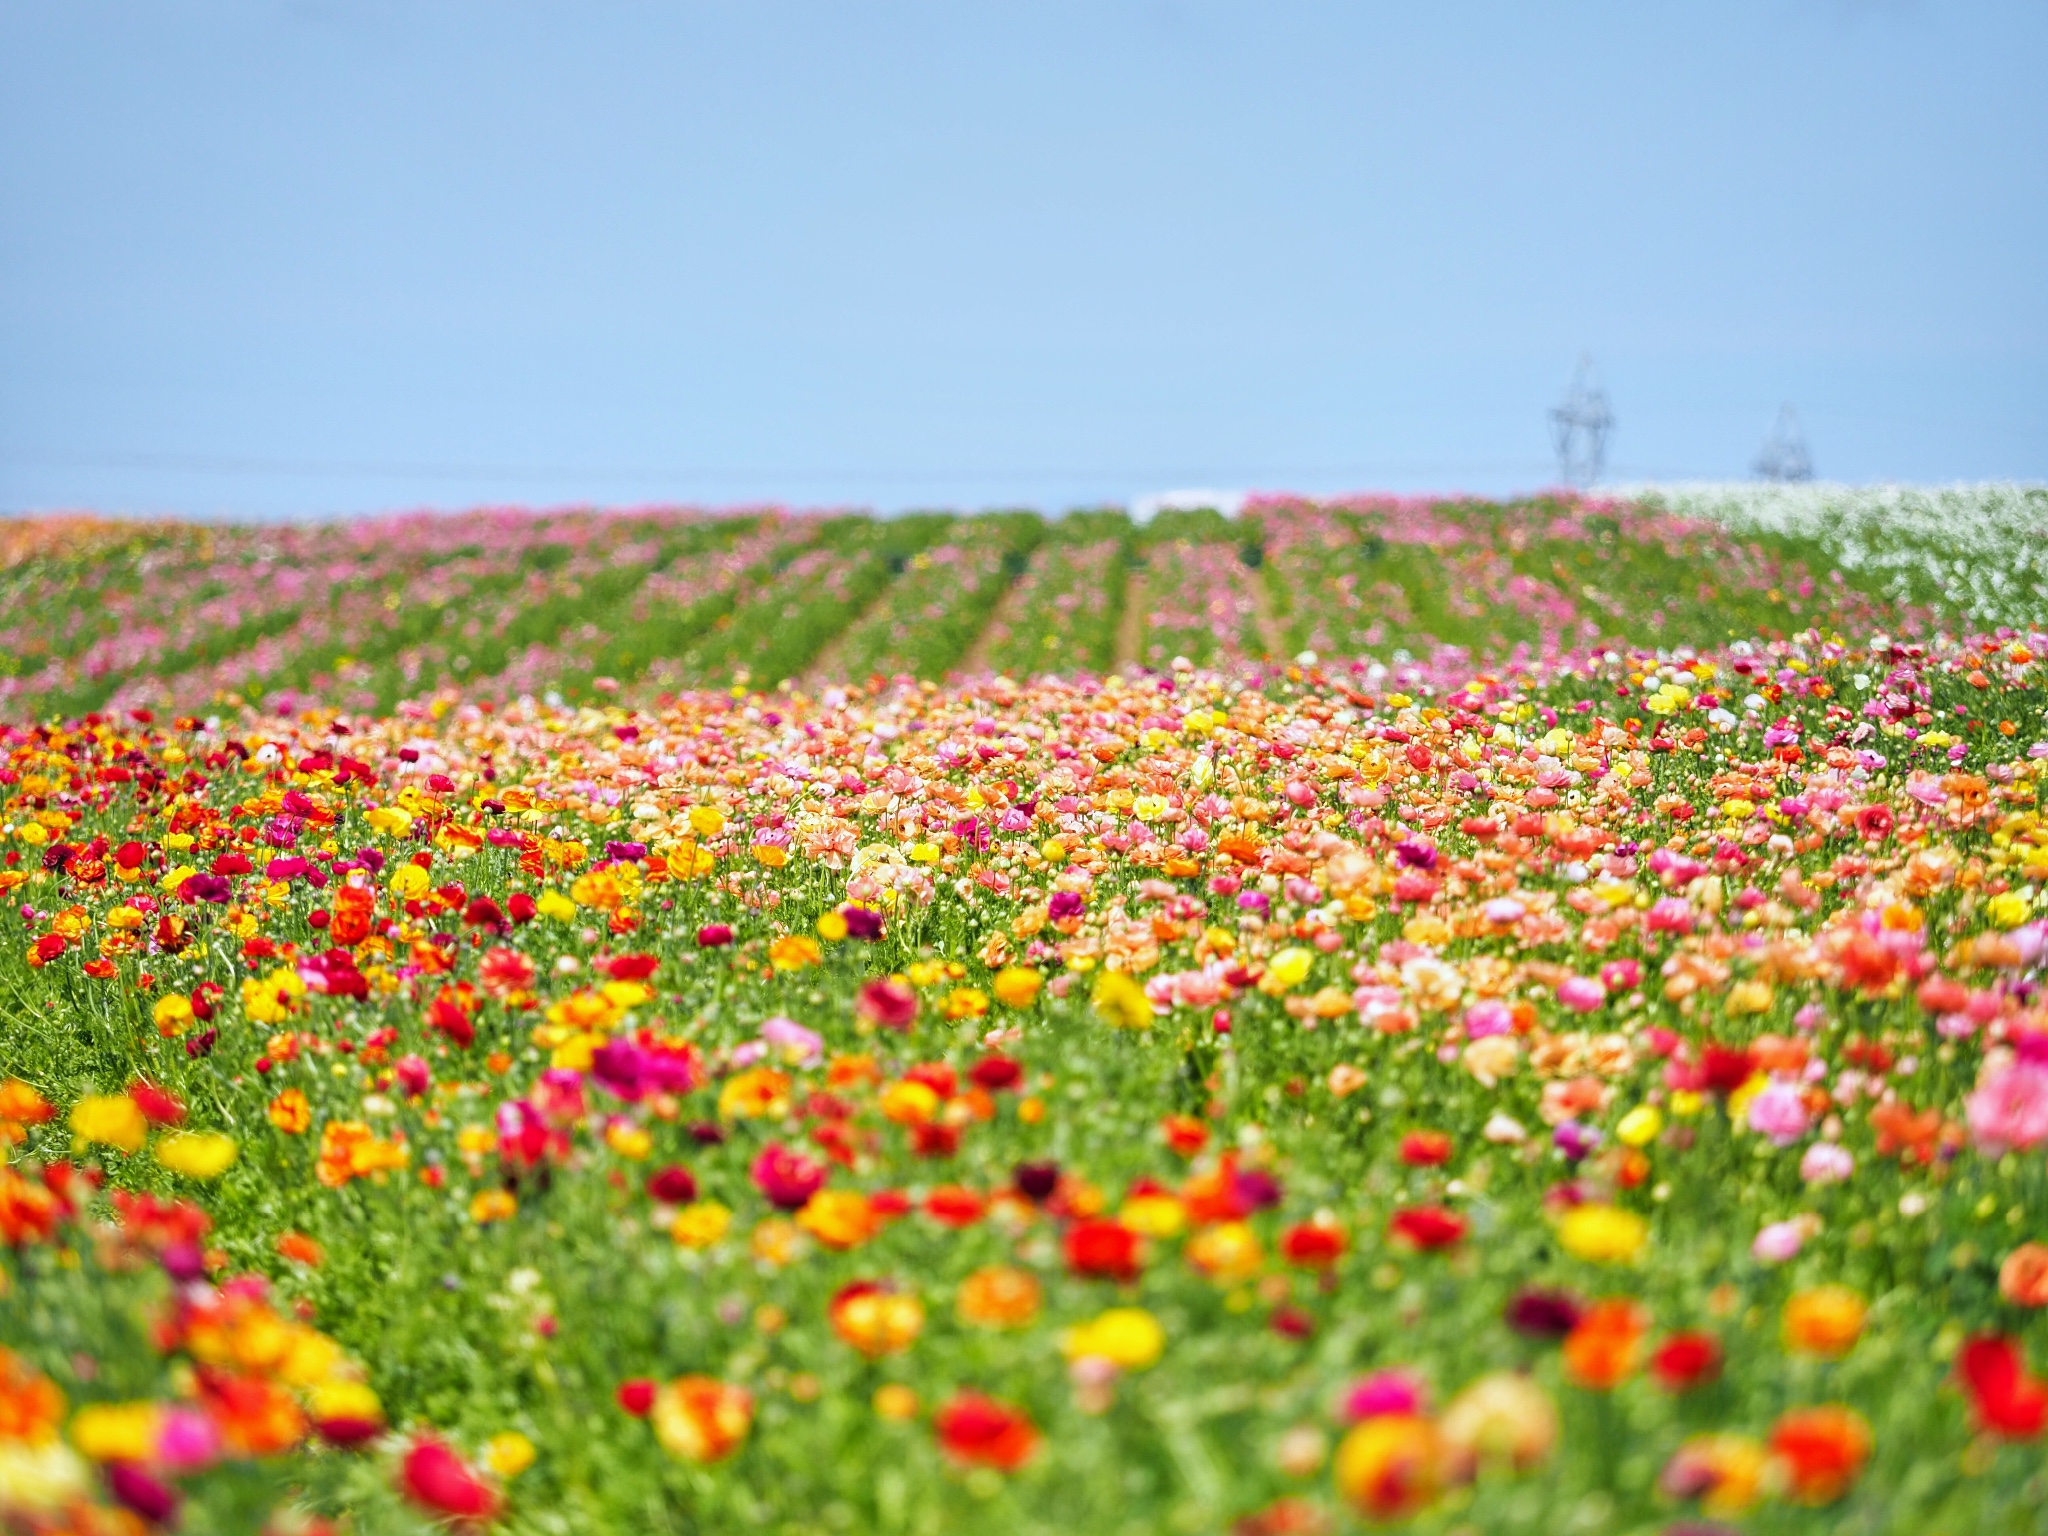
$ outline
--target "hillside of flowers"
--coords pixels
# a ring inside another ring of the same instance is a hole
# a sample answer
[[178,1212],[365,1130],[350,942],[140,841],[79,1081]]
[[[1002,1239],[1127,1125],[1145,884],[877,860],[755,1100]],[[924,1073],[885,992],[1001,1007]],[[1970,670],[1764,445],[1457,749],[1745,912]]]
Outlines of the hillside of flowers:
[[258,529],[73,522],[9,530],[0,820],[0,1529],[10,1534],[789,1531],[1678,1536],[2037,1531],[2048,1500],[2048,823],[2048,636],[1856,583],[1811,543],[1637,505],[1273,500],[1232,521],[569,513]]

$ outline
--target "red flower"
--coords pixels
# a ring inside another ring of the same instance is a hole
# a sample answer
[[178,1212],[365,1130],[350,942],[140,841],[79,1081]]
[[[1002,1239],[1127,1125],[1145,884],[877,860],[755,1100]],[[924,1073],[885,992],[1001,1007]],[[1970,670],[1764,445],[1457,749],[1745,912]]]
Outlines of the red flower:
[[1290,1227],[1281,1238],[1281,1252],[1286,1261],[1300,1267],[1319,1270],[1331,1267],[1343,1256],[1349,1242],[1343,1229],[1333,1224],[1309,1222]]
[[431,1437],[416,1441],[403,1460],[400,1476],[401,1491],[415,1503],[434,1513],[465,1521],[485,1522],[498,1512],[497,1494],[444,1443]]
[[1722,1351],[1718,1341],[1713,1335],[1702,1332],[1681,1332],[1670,1336],[1659,1346],[1652,1359],[1651,1368],[1659,1383],[1668,1391],[1681,1392],[1712,1381],[1719,1375],[1722,1362]]
[[871,980],[861,987],[856,997],[856,1011],[871,1024],[907,1032],[916,1018],[919,1004],[916,993],[907,983],[885,977]]
[[669,1165],[655,1172],[647,1182],[648,1192],[653,1199],[664,1204],[683,1205],[695,1199],[698,1191],[696,1180],[688,1170],[678,1165]]
[[1065,1250],[1068,1265],[1078,1276],[1126,1281],[1134,1280],[1141,1270],[1141,1242],[1138,1234],[1115,1219],[1097,1218],[1077,1221],[1066,1233]]
[[777,1143],[771,1143],[756,1157],[750,1171],[754,1184],[771,1203],[784,1210],[799,1210],[824,1185],[827,1175],[825,1166],[804,1154]]
[[1401,1161],[1410,1166],[1440,1166],[1450,1159],[1453,1149],[1452,1139],[1445,1133],[1426,1130],[1410,1131],[1403,1137],[1399,1151]]
[[954,1460],[970,1465],[989,1466],[1006,1472],[1018,1469],[1034,1455],[1040,1442],[1040,1434],[1024,1410],[969,1390],[961,1390],[934,1415],[934,1428],[942,1449]]
[[613,980],[626,981],[644,981],[653,975],[660,963],[658,956],[640,954],[616,955],[604,963],[604,970]]
[[186,1107],[171,1091],[137,1078],[129,1084],[127,1090],[128,1095],[151,1124],[161,1126],[174,1126],[184,1122]]
[[615,1395],[620,1408],[631,1416],[645,1418],[651,1411],[658,1385],[650,1378],[632,1378],[619,1384]]
[[1424,1206],[1397,1211],[1389,1222],[1388,1234],[1391,1239],[1421,1251],[1431,1251],[1449,1248],[1462,1240],[1468,1230],[1466,1220],[1438,1206]]
[[1709,1042],[1701,1050],[1700,1069],[1702,1084],[1710,1092],[1727,1093],[1739,1088],[1755,1071],[1752,1055],[1746,1048],[1731,1047]]
[[1858,807],[1853,814],[1853,819],[1858,835],[1867,840],[1881,841],[1891,834],[1894,824],[1894,814],[1887,805],[1875,804]]
[[2048,1426],[2048,1389],[2027,1374],[2019,1345],[2013,1340],[1988,1334],[1970,1339],[1957,1356],[1957,1374],[1970,1399],[1980,1429],[2011,1438],[2033,1438]]
[[29,959],[32,966],[40,967],[62,956],[68,948],[68,942],[63,935],[54,932],[44,934],[37,939],[30,953]]
[[1013,1059],[997,1055],[986,1057],[976,1062],[969,1072],[971,1080],[978,1086],[990,1092],[1005,1091],[1016,1087],[1022,1080],[1024,1067]]
[[924,1209],[927,1214],[942,1225],[956,1229],[967,1227],[982,1218],[986,1204],[976,1192],[958,1185],[942,1185],[930,1191],[925,1200]]

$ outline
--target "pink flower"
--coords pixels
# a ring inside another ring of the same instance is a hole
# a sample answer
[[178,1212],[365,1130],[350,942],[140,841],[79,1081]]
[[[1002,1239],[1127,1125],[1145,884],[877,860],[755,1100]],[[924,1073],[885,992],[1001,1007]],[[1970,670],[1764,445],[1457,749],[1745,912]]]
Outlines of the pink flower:
[[1779,1147],[1789,1146],[1805,1134],[1809,1127],[1810,1118],[1800,1090],[1793,1084],[1774,1081],[1754,1096],[1748,1107],[1747,1120],[1750,1129],[1768,1137]]
[[1508,1034],[1512,1029],[1513,1017],[1511,1008],[1499,999],[1484,999],[1470,1007],[1464,1016],[1464,1027],[1468,1039],[1475,1040],[1495,1035]]
[[1391,1369],[1376,1372],[1357,1381],[1345,1395],[1341,1410],[1343,1418],[1352,1422],[1380,1416],[1404,1416],[1422,1413],[1427,1401],[1426,1387],[1418,1375],[1406,1369]]
[[761,1027],[761,1039],[778,1053],[794,1062],[811,1065],[822,1059],[825,1041],[818,1033],[784,1016],[777,1015],[766,1020]]
[[1807,1223],[1799,1219],[1770,1223],[1759,1231],[1753,1243],[1752,1254],[1760,1261],[1768,1263],[1783,1263],[1795,1257],[1801,1249],[1807,1234]]
[[1558,984],[1556,996],[1560,1004],[1571,1011],[1581,1013],[1591,1012],[1605,1005],[1607,998],[1606,989],[1596,979],[1572,975]]
[[825,1183],[827,1170],[821,1163],[800,1152],[773,1142],[762,1151],[751,1166],[750,1175],[755,1185],[771,1203],[784,1210],[800,1210]]
[[1988,1155],[1999,1156],[2009,1149],[2027,1149],[2048,1139],[2048,1067],[2029,1061],[2016,1061],[1985,1073],[1977,1090],[1966,1099],[1966,1117],[1979,1149]]
[[1844,1181],[1852,1175],[1854,1168],[1854,1157],[1844,1148],[1831,1142],[1817,1141],[1805,1152],[1800,1165],[1800,1175],[1807,1184],[1824,1184]]

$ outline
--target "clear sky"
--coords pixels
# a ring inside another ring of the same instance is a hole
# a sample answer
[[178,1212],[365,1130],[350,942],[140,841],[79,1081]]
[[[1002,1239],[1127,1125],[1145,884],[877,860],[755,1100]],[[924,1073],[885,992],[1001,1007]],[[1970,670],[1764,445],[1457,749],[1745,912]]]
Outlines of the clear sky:
[[1797,404],[1823,478],[2048,477],[2048,5],[1766,0],[1695,4],[1367,4],[736,0],[732,3],[0,0],[0,506],[276,516],[518,501],[1070,506],[1186,485],[1508,491],[1554,479],[1544,416],[1586,350],[1614,401],[1616,478],[1742,477],[1781,402]]

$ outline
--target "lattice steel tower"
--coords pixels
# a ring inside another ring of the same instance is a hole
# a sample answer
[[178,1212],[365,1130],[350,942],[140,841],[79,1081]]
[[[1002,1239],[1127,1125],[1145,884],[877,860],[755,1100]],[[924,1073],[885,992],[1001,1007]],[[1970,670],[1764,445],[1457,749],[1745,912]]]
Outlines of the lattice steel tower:
[[1597,482],[1603,472],[1607,439],[1616,424],[1605,392],[1595,376],[1590,356],[1582,354],[1565,394],[1550,414],[1552,442],[1558,457],[1561,483],[1570,486],[1589,486]]
[[1814,477],[1810,452],[1794,407],[1788,403],[1783,405],[1752,466],[1754,472],[1760,479],[1776,482],[1806,482]]

